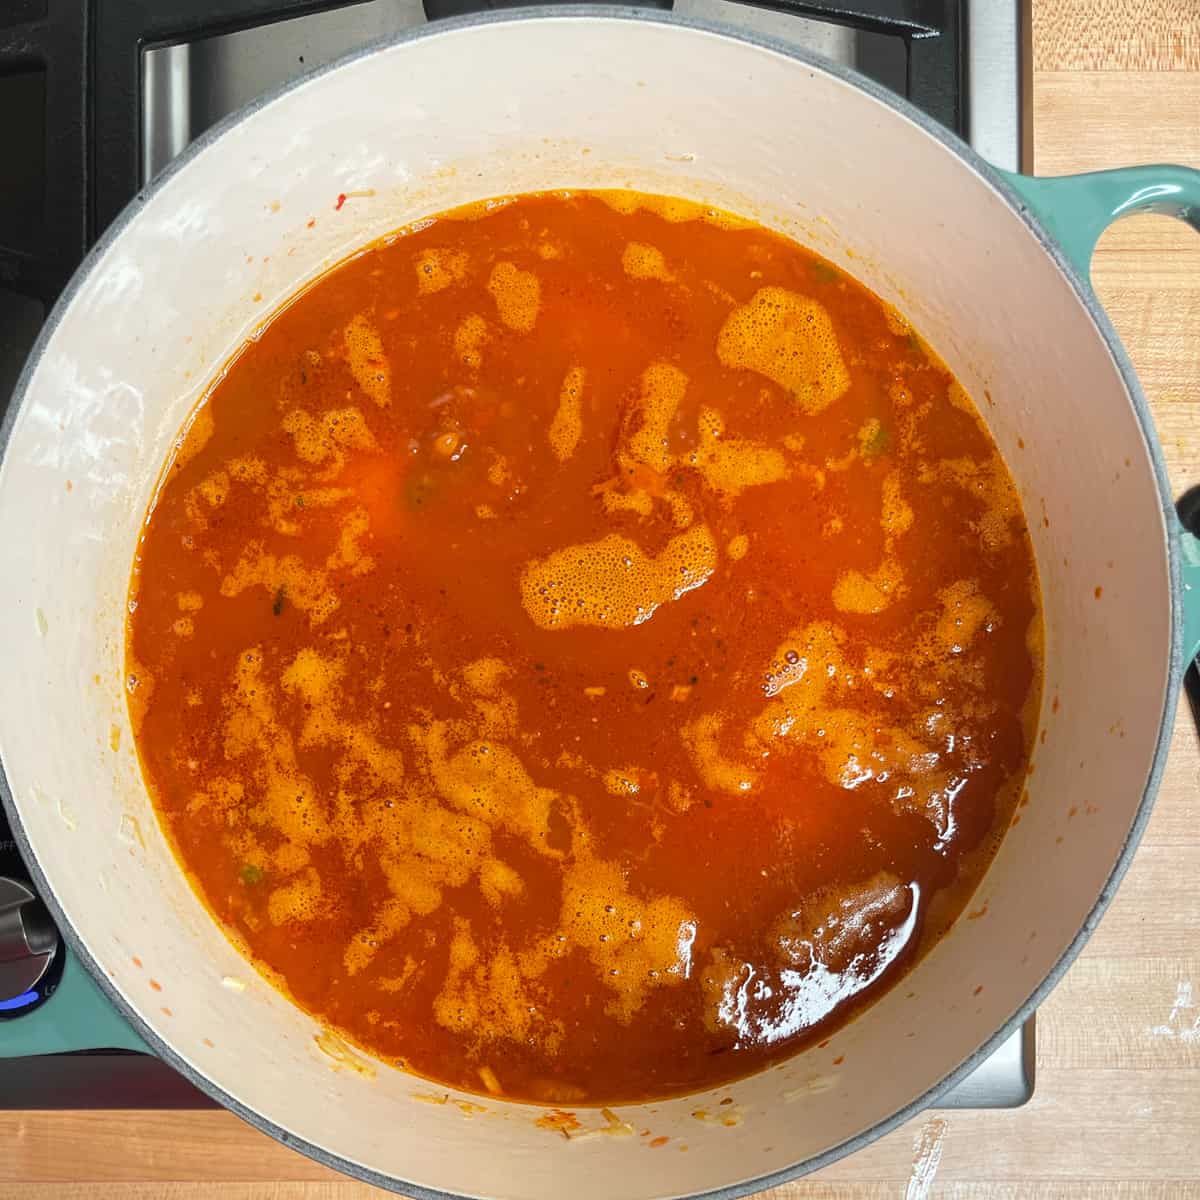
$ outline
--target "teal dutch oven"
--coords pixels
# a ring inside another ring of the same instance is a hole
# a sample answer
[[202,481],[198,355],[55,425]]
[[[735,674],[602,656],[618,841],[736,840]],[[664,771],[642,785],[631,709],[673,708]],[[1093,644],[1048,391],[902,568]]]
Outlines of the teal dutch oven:
[[[59,989],[37,1012],[0,1026],[0,1054],[50,1053],[97,1045],[149,1049],[256,1127],[347,1174],[413,1195],[592,1200],[744,1195],[831,1162],[909,1119],[980,1064],[1046,996],[1095,927],[1136,850],[1163,769],[1183,671],[1200,644],[1200,556],[1178,524],[1150,414],[1124,350],[1088,284],[1089,256],[1105,227],[1127,214],[1162,211],[1200,228],[1200,173],[1162,165],[1053,180],[1004,175],[913,108],[861,78],[779,43],[657,14],[583,8],[520,11],[440,24],[359,52],[251,106],[201,138],[125,210],[80,268],[43,331],[8,414],[0,479],[0,559],[8,568],[0,625],[0,742],[8,819],[71,950]],[[1029,518],[1044,597],[1046,683],[1028,804],[1005,838],[973,904],[984,916],[957,924],[905,979],[823,1045],[726,1088],[739,1121],[697,1122],[708,1093],[603,1112],[580,1109],[578,1137],[539,1127],[536,1107],[489,1099],[483,1110],[427,1101],[430,1085],[333,1040],[242,959],[190,890],[158,826],[140,776],[123,691],[123,621],[129,563],[161,462],[214,373],[272,309],[355,248],[417,218],[491,195],[614,185],[693,198],[759,219],[841,264],[910,319],[972,395],[1012,471]],[[643,1129],[671,1142],[651,1152]]]

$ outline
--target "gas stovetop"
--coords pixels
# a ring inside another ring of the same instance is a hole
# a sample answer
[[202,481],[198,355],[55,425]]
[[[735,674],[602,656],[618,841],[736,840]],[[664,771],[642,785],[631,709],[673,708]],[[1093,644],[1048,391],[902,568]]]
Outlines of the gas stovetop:
[[[447,16],[513,5],[511,0],[2,0],[0,7],[0,114],[0,160],[6,167],[0,194],[0,418],[48,310],[91,244],[127,202],[201,132],[261,94],[370,41]],[[752,5],[726,0],[635,0],[642,5],[764,33],[852,66],[896,91],[969,140],[984,157],[1003,168],[1020,169],[1025,145],[1025,29],[1021,0],[758,0]],[[32,1056],[21,1046],[20,1017],[51,1000],[69,958],[39,901],[0,813],[0,1020],[5,1037],[0,1037],[0,1108],[202,1107],[214,1103],[152,1055],[108,1047],[138,1040],[96,1030],[74,1052]],[[941,1102],[946,1107],[1008,1107],[1024,1103],[1034,1090],[1034,1018]]]

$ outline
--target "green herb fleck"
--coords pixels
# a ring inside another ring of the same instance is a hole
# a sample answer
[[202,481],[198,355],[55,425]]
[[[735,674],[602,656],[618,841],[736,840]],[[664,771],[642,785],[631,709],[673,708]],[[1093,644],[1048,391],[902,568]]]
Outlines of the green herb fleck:
[[304,495],[297,495],[295,498],[295,506],[299,508],[304,508],[305,504]]
[[864,458],[868,459],[876,457],[886,453],[890,444],[891,436],[887,428],[880,423],[872,431],[864,440],[862,444],[862,453]]
[[256,865],[251,863],[246,863],[241,869],[239,874],[243,883],[249,886],[253,886],[258,884],[263,880],[264,874],[261,868]]
[[285,588],[281,586],[276,592],[272,607],[273,616],[279,617],[282,613],[284,608],[286,597]]
[[817,279],[822,282],[829,283],[836,282],[841,278],[841,274],[837,268],[826,262],[820,260],[816,260],[811,263],[813,272]]

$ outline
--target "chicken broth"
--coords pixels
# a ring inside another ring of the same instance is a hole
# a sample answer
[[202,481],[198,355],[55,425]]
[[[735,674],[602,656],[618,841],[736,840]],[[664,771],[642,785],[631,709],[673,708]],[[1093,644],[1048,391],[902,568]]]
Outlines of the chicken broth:
[[1014,814],[1032,744],[1041,682],[1039,589],[1016,488],[968,396],[902,317],[828,262],[763,227],[682,201],[630,193],[527,195],[449,213],[363,249],[281,308],[227,366],[181,434],[145,524],[132,575],[127,641],[129,703],[145,779],[183,868],[233,940],[305,1009],[378,1057],[451,1086],[545,1103],[610,1103],[685,1093],[745,1075],[823,1038],[903,976],[963,909]]

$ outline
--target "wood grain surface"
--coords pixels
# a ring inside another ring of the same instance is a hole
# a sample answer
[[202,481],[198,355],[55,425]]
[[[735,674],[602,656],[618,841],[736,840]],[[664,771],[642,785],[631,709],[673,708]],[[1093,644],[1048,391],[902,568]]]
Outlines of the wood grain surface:
[[[1167,773],[1144,843],[1122,888],[1091,943],[1039,1013],[1037,1090],[1033,1101],[1019,1110],[929,1112],[864,1151],[816,1175],[765,1194],[760,1200],[1153,1200],[1200,1197],[1200,743],[1186,707],[1180,712]],[[1033,0],[1035,170],[1046,175],[1137,162],[1177,161],[1200,167],[1200,0]],[[342,1179],[252,1130],[227,1112],[0,1112],[0,1198],[31,1200],[361,1200],[383,1193]],[[1200,237],[1163,217],[1129,220],[1106,235],[1092,264],[1095,284],[1134,361],[1154,411],[1176,490],[1200,482]]]

